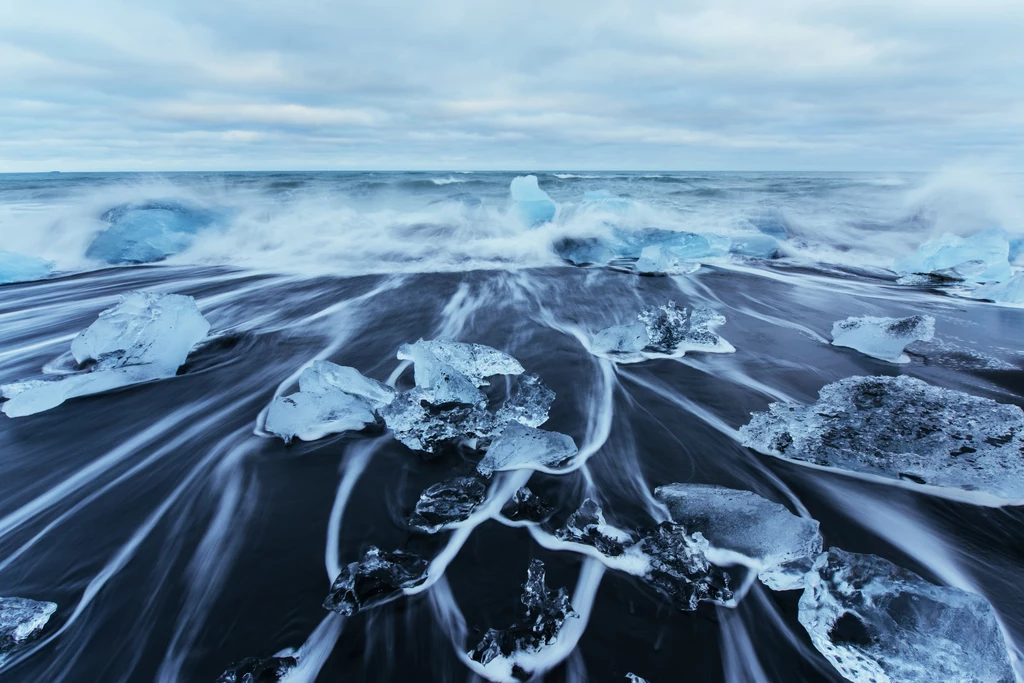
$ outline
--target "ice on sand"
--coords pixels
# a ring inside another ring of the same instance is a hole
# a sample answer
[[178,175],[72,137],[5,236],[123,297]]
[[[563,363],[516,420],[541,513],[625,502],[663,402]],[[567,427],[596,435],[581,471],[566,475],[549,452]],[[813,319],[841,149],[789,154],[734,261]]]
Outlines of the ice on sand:
[[936,274],[948,279],[975,282],[995,282],[1007,280],[1013,273],[1009,262],[1010,244],[1004,232],[994,229],[963,237],[948,233],[919,247],[915,254],[895,262],[893,268],[897,273],[918,274]]
[[363,609],[386,602],[401,595],[406,590],[426,581],[428,562],[414,555],[400,551],[386,552],[372,545],[360,561],[348,564],[334,581],[329,594],[323,604],[324,608],[346,616],[350,616]]
[[970,296],[977,299],[992,301],[998,303],[1017,305],[1024,305],[1024,274],[1017,273],[1004,282],[995,282],[984,285],[971,292]]
[[446,526],[468,519],[477,506],[483,502],[486,496],[487,488],[486,481],[478,477],[462,476],[450,479],[431,486],[424,490],[416,504],[414,512],[410,519],[410,526],[428,533],[436,533]]
[[113,264],[132,263],[147,263],[161,260],[183,251],[191,245],[198,233],[220,221],[223,217],[217,212],[174,200],[164,200],[117,206],[104,213],[100,218],[108,223],[108,227],[96,236],[86,251],[86,257]]
[[7,400],[2,410],[11,417],[29,415],[56,407],[69,398],[93,394],[133,384],[174,376],[194,346],[206,336],[210,326],[190,296],[144,292],[130,292],[123,295],[117,305],[102,312],[96,321],[72,340],[71,353],[83,370],[56,380],[30,380],[4,385],[0,391]]
[[868,356],[895,363],[907,363],[911,360],[903,352],[905,346],[915,341],[929,341],[934,337],[935,321],[933,317],[924,315],[917,315],[903,318],[871,317],[850,317],[844,320],[835,322],[832,329],[833,345],[852,348]]
[[393,401],[396,393],[394,389],[364,376],[353,368],[339,365],[323,360],[317,360],[299,376],[299,392],[286,396],[277,396],[269,406],[264,427],[266,431],[277,435],[289,443],[293,437],[310,442],[331,434],[359,430],[377,421],[376,412]]
[[527,225],[534,226],[549,222],[554,218],[556,211],[556,205],[546,193],[539,188],[537,176],[532,175],[515,177],[510,184],[510,191],[516,212]]
[[0,669],[14,649],[37,635],[45,626],[57,609],[57,604],[16,597],[0,597]]
[[635,362],[653,357],[679,357],[690,351],[721,353],[735,352],[735,348],[726,340],[717,334],[716,330],[726,322],[725,318],[705,306],[697,306],[692,309],[680,308],[674,302],[658,307],[649,307],[637,315],[637,322],[609,327],[596,333],[590,347],[594,353],[621,362]]
[[673,520],[682,525],[691,533],[698,532],[706,538],[711,547],[736,552],[750,559],[757,568],[760,580],[773,590],[789,590],[803,587],[803,574],[823,548],[818,521],[793,515],[785,506],[768,500],[752,492],[712,485],[694,484],[673,484],[657,488],[655,494],[668,508]]
[[851,553],[833,548],[816,559],[799,603],[798,617],[815,646],[847,680],[898,683],[1014,683],[1015,679],[1006,646],[992,607],[984,597],[955,588],[935,585],[910,572],[876,556]]
[[739,430],[742,443],[759,451],[799,462],[950,490],[954,497],[999,504],[1024,501],[1024,412],[1019,407],[928,384],[910,377],[850,377],[821,388],[817,402],[811,405],[772,403],[767,412],[753,414],[751,422]]
[[483,459],[478,465],[478,471],[487,476],[493,472],[520,469],[557,468],[573,458],[577,453],[577,448],[572,438],[565,434],[537,429],[512,420],[490,445]]
[[53,273],[54,263],[36,257],[0,250],[0,284],[31,281],[47,278]]

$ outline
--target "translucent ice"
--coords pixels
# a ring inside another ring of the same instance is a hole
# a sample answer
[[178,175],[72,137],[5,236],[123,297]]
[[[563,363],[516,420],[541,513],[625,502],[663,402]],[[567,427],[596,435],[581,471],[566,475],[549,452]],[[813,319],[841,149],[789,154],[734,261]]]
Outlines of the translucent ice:
[[487,489],[486,482],[478,477],[464,476],[450,479],[428,487],[420,496],[410,521],[410,526],[431,533],[436,533],[447,525],[467,519],[478,505],[484,501]]
[[0,250],[0,284],[39,280],[50,276],[54,268],[54,263],[36,257]]
[[86,257],[110,263],[147,263],[161,260],[178,253],[189,247],[199,232],[220,220],[219,213],[176,201],[168,200],[118,206],[104,213],[100,218],[108,223],[108,227],[96,237],[87,249]]
[[498,471],[521,469],[534,469],[538,466],[556,468],[570,460],[577,452],[577,447],[569,435],[537,429],[514,421],[509,423],[501,433],[490,445],[483,460],[478,464],[478,470],[485,475]]
[[736,351],[732,345],[714,331],[726,322],[724,317],[703,306],[695,307],[692,311],[678,307],[673,301],[663,306],[647,308],[638,315],[638,323],[615,326],[602,330],[595,335],[591,347],[593,353],[624,362],[635,362],[649,357],[666,356],[679,357],[690,351],[724,353]]
[[807,578],[807,585],[799,603],[798,617],[815,646],[840,673],[850,681],[872,681],[898,683],[1012,683],[1016,680],[993,608],[984,597],[955,588],[933,585],[915,574],[876,556],[850,553],[834,548],[819,556]]
[[634,268],[638,273],[648,275],[662,274],[667,275],[675,275],[693,273],[701,267],[699,261],[683,259],[670,247],[659,245],[651,245],[643,248]]
[[[563,587],[555,591],[549,590],[545,582],[545,571],[543,562],[534,558],[529,566],[527,582],[523,586],[521,601],[525,607],[523,618],[505,630],[489,629],[480,642],[468,655],[485,666],[496,660],[514,659],[517,653],[538,651],[555,640],[564,621],[568,618],[577,616],[570,603],[567,589]],[[511,669],[514,664],[510,662],[507,668]]]
[[93,394],[137,383],[173,376],[184,362],[193,346],[205,337],[210,327],[191,297],[182,295],[132,292],[123,295],[117,305],[102,312],[97,320],[72,341],[71,352],[76,362],[85,368],[80,372],[67,375],[58,380],[29,380],[0,386],[0,392],[7,400],[2,410],[11,417],[28,415],[52,408],[73,397]]
[[685,526],[688,531],[701,533],[712,547],[733,551],[753,560],[757,564],[761,581],[774,590],[788,590],[803,587],[803,573],[822,549],[822,540],[816,520],[795,516],[784,506],[766,499],[752,492],[702,484],[674,484],[657,488],[654,494],[667,506],[674,521]]
[[371,546],[362,559],[346,566],[335,580],[323,605],[325,609],[331,610],[346,616],[350,616],[361,610],[390,600],[401,594],[406,589],[420,584],[426,580],[427,561],[402,551],[387,552]]
[[946,277],[975,282],[990,282],[1007,280],[1012,274],[1009,258],[1010,246],[1006,236],[1001,230],[993,229],[967,237],[962,237],[948,233],[919,247],[916,253],[895,263],[894,270],[900,273],[917,273],[921,274],[938,273]]
[[0,598],[0,667],[2,667],[10,652],[15,648],[38,634],[46,624],[57,608],[57,604],[50,602],[42,602],[23,598],[11,597],[9,598]]
[[278,396],[270,403],[264,427],[266,431],[277,435],[289,443],[294,437],[306,441],[313,441],[328,435],[348,431],[357,431],[376,422],[376,412],[394,400],[395,392],[391,387],[365,377],[354,368],[337,365],[328,361],[318,360],[302,372],[299,378],[299,392],[286,396]]
[[216,679],[215,683],[276,683],[286,679],[287,674],[297,666],[297,660],[295,656],[284,655],[264,658],[249,657],[233,664]]
[[1024,274],[1018,272],[1005,282],[995,282],[986,284],[973,291],[970,296],[974,298],[1012,305],[1024,305]]
[[650,341],[645,324],[639,321],[625,325],[617,325],[600,331],[594,336],[592,347],[595,352],[603,354],[623,353],[628,354],[637,353],[649,346]]
[[437,393],[433,402],[439,404],[449,402],[475,404],[484,398],[475,388],[488,385],[484,378],[496,375],[518,375],[525,371],[522,366],[514,357],[484,345],[443,340],[421,340],[413,344],[406,344],[399,348],[398,359],[413,361],[417,387]]
[[596,502],[588,497],[578,510],[572,514],[563,526],[557,530],[556,535],[559,539],[591,546],[595,548],[604,555],[613,557],[621,555],[625,552],[626,548],[635,542],[629,534],[607,524],[603,512]]
[[519,378],[517,389],[497,412],[497,420],[501,423],[507,423],[512,420],[531,427],[537,427],[547,421],[550,408],[555,398],[555,393],[542,383],[539,377],[532,375],[524,375]]
[[709,562],[707,555],[709,548],[708,541],[699,533],[690,533],[681,525],[670,522],[664,522],[643,535],[635,547],[647,556],[649,564],[644,580],[668,596],[679,610],[694,611],[699,602],[707,600],[723,604],[732,604],[733,594],[729,586],[730,576]]
[[778,254],[779,248],[779,243],[773,236],[766,234],[752,234],[733,237],[729,249],[730,253],[750,257],[768,259],[774,258]]
[[552,220],[556,212],[556,205],[547,194],[539,188],[537,177],[533,175],[514,177],[509,188],[515,205],[515,209],[518,214],[528,225],[535,226]]
[[509,520],[519,522],[530,522],[541,523],[546,521],[551,515],[553,510],[550,504],[525,486],[517,490],[501,509],[501,514]]
[[999,504],[1024,501],[1024,463],[1020,457],[1024,446],[1024,412],[1018,407],[927,384],[919,379],[901,377],[851,377],[822,387],[817,403],[809,406],[780,403],[771,404],[768,411],[754,414],[750,423],[739,430],[742,443],[765,453],[799,462],[946,489],[955,497]]
[[844,320],[835,322],[832,329],[833,345],[852,348],[868,356],[895,363],[907,363],[911,360],[903,352],[905,346],[915,341],[929,341],[934,337],[935,319],[930,316],[915,315],[905,318],[865,317],[850,317]]
[[495,414],[475,406],[452,404],[440,407],[432,405],[433,396],[421,389],[415,388],[398,395],[392,403],[381,410],[381,415],[397,440],[414,450],[432,453],[445,443],[459,440],[489,438],[498,433],[503,425],[498,422]]
[[565,260],[576,265],[606,264],[617,257],[616,252],[602,240],[597,238],[564,238],[554,245],[556,252]]

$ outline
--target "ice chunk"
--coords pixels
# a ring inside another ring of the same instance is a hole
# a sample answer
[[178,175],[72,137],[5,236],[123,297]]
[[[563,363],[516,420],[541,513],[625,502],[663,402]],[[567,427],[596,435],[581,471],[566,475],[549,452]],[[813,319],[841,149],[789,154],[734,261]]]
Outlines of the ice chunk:
[[785,507],[751,492],[712,485],[692,484],[673,484],[656,488],[655,495],[667,506],[674,521],[685,526],[688,531],[701,533],[712,547],[740,553],[757,563],[761,581],[774,590],[790,590],[803,587],[803,570],[809,568],[811,560],[822,551],[822,540],[816,520],[796,516]]
[[464,476],[450,479],[428,487],[420,496],[410,521],[410,526],[429,533],[435,533],[447,525],[466,520],[478,505],[485,500],[487,489],[486,482],[478,477]]
[[494,472],[521,469],[534,469],[538,467],[556,468],[570,460],[577,452],[577,447],[569,435],[537,429],[514,421],[509,423],[501,433],[490,445],[483,460],[478,465],[478,469],[482,474],[489,475]]
[[50,602],[44,602],[15,597],[0,598],[0,667],[2,667],[10,652],[39,633],[44,627],[57,608],[57,604]]
[[929,341],[934,337],[935,319],[930,316],[916,315],[904,318],[870,317],[850,317],[844,320],[835,322],[832,329],[833,345],[852,348],[868,356],[895,363],[907,363],[911,360],[903,351],[905,346],[915,341]]
[[644,580],[668,596],[677,608],[684,611],[694,611],[700,601],[711,601],[723,604],[733,604],[733,593],[729,586],[731,580],[729,574],[710,563],[707,556],[709,545],[707,540],[699,533],[690,534],[682,525],[669,522],[664,522],[645,534],[635,547],[648,557],[648,568]]
[[296,656],[286,655],[263,658],[250,657],[234,663],[217,678],[215,683],[276,683],[285,679],[288,673],[296,667],[297,661]]
[[876,556],[850,553],[834,548],[819,556],[807,578],[807,585],[799,603],[799,620],[810,636],[813,644],[840,673],[850,681],[886,681],[894,683],[932,683],[936,681],[1010,683],[1016,680],[995,612],[985,597],[955,588],[933,585],[915,574]]
[[748,218],[749,222],[760,232],[773,237],[779,240],[784,240],[788,238],[791,231],[789,222],[783,213],[777,209],[766,209],[752,215]]
[[474,406],[451,404],[440,407],[431,404],[432,395],[418,388],[400,393],[392,403],[381,410],[381,414],[388,428],[392,430],[396,439],[411,449],[432,453],[445,443],[459,440],[489,438],[497,434],[503,428],[494,414]]
[[553,510],[550,504],[527,487],[523,486],[515,492],[511,498],[502,506],[501,515],[512,521],[541,523],[547,520],[551,515]]
[[638,321],[630,324],[613,326],[600,331],[593,337],[592,348],[595,353],[605,354],[622,353],[628,354],[640,352],[651,344],[645,323]]
[[809,406],[780,403],[770,404],[768,412],[754,414],[750,423],[739,430],[742,443],[757,450],[798,462],[946,489],[956,497],[999,503],[1024,501],[1024,412],[1018,407],[931,385],[912,377],[850,377],[821,388],[817,402]]
[[0,392],[8,400],[2,410],[11,417],[28,415],[55,407],[69,398],[93,394],[133,384],[174,376],[195,344],[204,338],[211,325],[201,314],[192,297],[180,295],[143,292],[131,292],[123,295],[117,305],[102,312],[96,321],[72,340],[71,351],[75,361],[86,368],[81,372],[67,375],[58,380],[29,380],[0,386]]
[[646,308],[637,318],[644,324],[650,341],[649,348],[657,352],[668,353],[684,352],[688,350],[698,350],[714,352],[731,352],[735,350],[731,345],[713,331],[726,322],[725,318],[706,307],[698,306],[688,313],[686,308],[679,309],[674,302],[669,302],[666,306]]
[[[567,589],[563,587],[555,591],[549,590],[545,582],[545,569],[542,561],[534,559],[529,566],[527,579],[521,601],[525,608],[523,618],[505,630],[489,629],[480,642],[469,654],[470,658],[486,666],[499,659],[514,659],[517,653],[536,652],[555,641],[564,621],[568,618],[578,616],[570,603]],[[509,663],[510,670],[514,663]]]
[[414,344],[406,344],[399,348],[398,359],[413,361],[416,385],[430,393],[432,403],[439,405],[447,403],[461,403],[483,407],[486,403],[486,398],[476,387],[488,385],[484,378],[495,375],[520,375],[524,370],[521,364],[509,355],[488,346],[443,340],[420,340]]
[[610,525],[606,522],[603,512],[596,502],[588,497],[578,510],[572,514],[563,526],[555,532],[559,539],[591,546],[606,556],[614,557],[622,555],[634,541],[629,534]]
[[1010,246],[1005,234],[1001,230],[993,229],[967,237],[962,237],[947,233],[920,246],[915,254],[894,263],[893,269],[899,273],[915,273],[922,274],[937,273],[949,278],[977,282],[1003,281],[1010,278],[1012,271],[1009,261]]
[[617,257],[616,252],[602,240],[597,238],[563,238],[555,244],[555,251],[565,260],[576,265],[606,264]]
[[1004,282],[995,282],[983,285],[970,294],[973,298],[987,300],[999,303],[1017,305],[1024,305],[1024,274],[1016,273],[1008,280]]
[[147,263],[161,260],[185,250],[191,245],[198,233],[214,224],[223,217],[219,213],[172,200],[117,206],[104,213],[100,218],[108,223],[108,227],[95,238],[85,253],[88,258],[113,264],[130,263]]
[[400,551],[386,552],[372,545],[360,561],[351,563],[344,568],[334,582],[328,595],[323,604],[324,608],[349,617],[359,611],[394,599],[406,589],[417,586],[426,580],[427,561],[411,554]]
[[669,275],[678,275],[696,272],[700,267],[699,261],[685,260],[669,247],[658,245],[651,245],[643,248],[634,268],[639,274],[650,275],[662,274]]
[[36,257],[0,250],[0,284],[31,281],[47,278],[52,274],[54,267],[53,263]]
[[299,392],[286,396],[278,396],[270,403],[264,426],[265,431],[278,435],[287,443],[296,438],[306,441],[313,441],[332,434],[348,431],[358,431],[377,421],[376,411],[393,402],[396,393],[394,389],[375,380],[366,377],[353,368],[339,365],[323,360],[317,360],[304,370],[299,377]]
[[779,250],[779,243],[773,236],[766,234],[752,234],[733,237],[729,249],[730,253],[755,258],[770,259],[775,257]]
[[546,193],[539,188],[537,176],[532,175],[515,177],[510,184],[510,192],[518,214],[529,226],[534,226],[549,222],[554,218],[556,211],[556,205]]
[[555,393],[551,390],[535,375],[523,375],[519,380],[515,393],[511,396],[497,412],[497,420],[501,423],[513,421],[532,427],[537,427],[547,421],[550,408],[555,398]]

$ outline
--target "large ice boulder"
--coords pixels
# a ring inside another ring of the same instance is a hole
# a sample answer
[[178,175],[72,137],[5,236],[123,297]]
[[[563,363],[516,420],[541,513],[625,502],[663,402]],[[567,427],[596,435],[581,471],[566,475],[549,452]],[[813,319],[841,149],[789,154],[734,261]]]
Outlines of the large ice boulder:
[[80,370],[56,380],[31,379],[0,386],[0,392],[7,400],[2,411],[11,417],[28,415],[53,408],[70,398],[98,393],[133,384],[174,376],[194,346],[206,336],[211,327],[190,296],[136,291],[123,294],[118,304],[100,313],[97,321],[74,338],[71,344],[71,353]]
[[948,279],[972,282],[997,282],[1011,278],[1012,270],[1009,260],[1010,245],[1005,233],[996,228],[965,237],[947,233],[920,246],[915,254],[894,262],[893,270],[899,273],[914,274],[934,274]]
[[534,226],[549,222],[554,218],[557,206],[545,192],[539,188],[537,176],[532,175],[514,177],[510,185],[510,191],[515,210],[519,216],[527,225]]
[[806,587],[800,600],[798,618],[810,636],[812,643],[845,678],[853,682],[871,681],[895,683],[933,683],[938,681],[962,683],[1014,683],[1016,679],[994,608],[983,596],[956,588],[936,585],[878,556],[851,553],[833,547],[818,557],[806,579]]
[[868,356],[895,363],[908,363],[911,359],[903,352],[905,346],[915,341],[929,341],[934,337],[935,321],[931,316],[916,315],[903,318],[871,317],[852,317],[834,323],[832,331],[833,345],[852,348]]
[[224,218],[222,213],[175,200],[164,200],[133,204],[125,204],[112,208],[101,215],[101,220],[108,222],[108,227],[96,236],[85,253],[89,258],[113,264],[156,262],[181,252],[190,246],[199,232],[216,224]]
[[55,268],[53,263],[36,257],[0,250],[0,284],[31,281],[43,279],[50,276]]
[[971,292],[970,296],[977,299],[992,301],[997,303],[1015,305],[1024,305],[1024,274],[1018,272],[1004,282],[993,282],[984,285]]

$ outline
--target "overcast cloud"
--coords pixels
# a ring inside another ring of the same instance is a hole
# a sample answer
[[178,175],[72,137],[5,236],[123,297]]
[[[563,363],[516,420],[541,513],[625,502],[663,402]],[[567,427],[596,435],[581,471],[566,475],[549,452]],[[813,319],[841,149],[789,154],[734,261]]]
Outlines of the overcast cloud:
[[0,0],[0,171],[254,169],[667,169],[930,170],[959,161],[1024,171],[1024,0],[846,0],[626,1],[356,0],[173,0],[67,2]]

